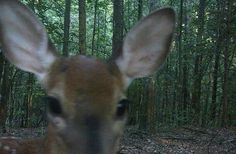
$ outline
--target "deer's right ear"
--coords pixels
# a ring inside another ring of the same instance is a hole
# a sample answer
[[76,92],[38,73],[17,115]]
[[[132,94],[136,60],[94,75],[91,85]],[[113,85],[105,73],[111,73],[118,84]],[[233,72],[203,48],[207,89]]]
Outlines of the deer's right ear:
[[143,77],[150,75],[156,72],[161,65],[165,60],[169,51],[170,46],[174,30],[175,24],[175,13],[173,9],[169,8],[165,8],[156,11],[150,14],[141,20],[129,31],[124,40],[122,48],[119,52],[113,54],[113,59],[119,68],[124,78],[126,86],[126,88],[131,81],[136,78]]
[[35,74],[39,80],[43,80],[49,68],[56,58],[57,57],[54,51],[49,49],[48,37],[45,29],[42,23],[36,17],[33,12],[19,2],[15,0],[0,0],[0,37],[4,53],[8,60],[15,65],[21,69],[25,71],[31,72]]

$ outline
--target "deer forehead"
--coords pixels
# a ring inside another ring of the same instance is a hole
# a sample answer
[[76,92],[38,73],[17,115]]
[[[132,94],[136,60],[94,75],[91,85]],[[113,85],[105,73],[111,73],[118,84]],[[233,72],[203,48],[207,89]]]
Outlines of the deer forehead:
[[108,64],[103,62],[96,59],[83,56],[76,56],[68,58],[60,58],[54,63],[50,69],[47,79],[46,83],[47,87],[45,87],[48,94],[57,97],[62,103],[64,107],[72,113],[79,109],[82,112],[91,112],[100,115],[107,113],[113,114],[115,111],[116,104],[123,95],[123,88],[122,83],[121,76],[117,67]]

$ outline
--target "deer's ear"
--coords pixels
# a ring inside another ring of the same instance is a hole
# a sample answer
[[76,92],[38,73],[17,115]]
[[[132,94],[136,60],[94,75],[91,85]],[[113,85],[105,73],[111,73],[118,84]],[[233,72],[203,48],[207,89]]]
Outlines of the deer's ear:
[[17,1],[11,0],[6,1],[0,0],[0,30],[1,42],[3,47],[3,51],[8,60],[22,70],[34,73],[39,79],[43,79],[47,71],[50,66],[56,59],[56,55],[54,51],[49,48],[48,37],[45,29],[41,22],[37,18],[28,8]]
[[152,13],[137,23],[130,31],[125,38],[122,46],[121,53],[117,54],[118,53],[113,53],[116,57],[115,62],[124,76],[129,81],[133,79],[150,75],[157,71],[160,66],[164,61],[169,51],[175,25],[175,12],[169,8],[158,10]]

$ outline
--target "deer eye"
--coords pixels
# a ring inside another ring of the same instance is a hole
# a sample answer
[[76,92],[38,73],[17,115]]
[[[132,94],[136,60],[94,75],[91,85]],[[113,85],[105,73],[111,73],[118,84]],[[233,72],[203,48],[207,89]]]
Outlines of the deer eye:
[[48,108],[49,113],[56,115],[58,115],[62,114],[62,108],[60,103],[58,99],[54,97],[48,96],[46,97],[45,98]]
[[116,115],[118,118],[122,118],[125,114],[127,110],[129,102],[129,100],[127,99],[121,99],[123,100],[119,101],[117,108]]

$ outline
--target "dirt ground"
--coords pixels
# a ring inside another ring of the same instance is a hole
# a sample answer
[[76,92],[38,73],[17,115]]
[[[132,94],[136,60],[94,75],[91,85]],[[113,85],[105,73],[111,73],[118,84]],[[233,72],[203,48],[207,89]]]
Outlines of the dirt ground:
[[[160,130],[156,135],[151,135],[145,132],[132,128],[127,128],[121,141],[120,149],[119,154],[236,154],[236,128],[224,129],[208,129],[188,127],[183,127],[185,128],[181,128],[169,130]],[[25,138],[37,137],[42,136],[45,132],[44,128],[40,129],[9,129],[7,133],[4,134],[0,134],[0,136],[13,136]]]
[[161,131],[155,135],[149,135],[146,133],[131,129],[127,129],[122,140],[122,144],[120,153],[123,154],[236,154],[236,129],[210,129],[194,128],[186,127],[184,128],[174,129],[165,131]]

